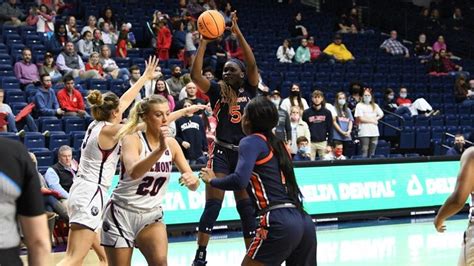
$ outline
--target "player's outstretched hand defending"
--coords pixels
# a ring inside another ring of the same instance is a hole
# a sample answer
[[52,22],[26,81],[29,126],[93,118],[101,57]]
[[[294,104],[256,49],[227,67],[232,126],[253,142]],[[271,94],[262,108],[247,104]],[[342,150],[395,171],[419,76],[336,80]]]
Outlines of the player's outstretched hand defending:
[[179,179],[179,183],[182,185],[184,185],[189,189],[193,191],[196,191],[199,186],[200,183],[198,178],[191,172],[186,172],[188,173],[183,173]]
[[155,70],[159,65],[159,58],[158,58],[155,56],[150,56],[148,60],[146,61],[145,62],[146,67],[144,72],[143,75],[147,80],[149,80],[153,79],[155,74]]
[[199,178],[200,178],[204,181],[202,182],[209,183],[212,179],[216,178],[216,176],[212,169],[208,168],[202,168],[199,174]]
[[434,221],[434,225],[435,227],[438,232],[443,233],[446,229],[446,225],[444,225],[444,221],[438,218],[438,216],[436,216]]

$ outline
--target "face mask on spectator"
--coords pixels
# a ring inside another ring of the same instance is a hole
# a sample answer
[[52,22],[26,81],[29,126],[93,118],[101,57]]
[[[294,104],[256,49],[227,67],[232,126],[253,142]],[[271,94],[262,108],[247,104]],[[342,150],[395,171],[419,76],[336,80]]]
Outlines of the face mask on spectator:
[[339,157],[343,154],[343,150],[339,148],[338,150],[337,147],[334,151],[334,155],[337,157]]
[[407,93],[400,93],[400,97],[404,99],[407,97]]
[[278,99],[273,99],[271,100],[276,107],[279,107],[280,101],[282,100]]
[[52,87],[52,84],[48,83],[47,83],[42,86],[46,89],[48,89]]
[[181,77],[181,73],[180,72],[176,72],[172,74],[174,76],[172,77],[179,78]]
[[299,148],[299,152],[303,154],[306,154],[310,152],[309,149],[310,148],[306,146],[302,146]]
[[300,92],[298,91],[291,91],[291,96],[299,96],[300,94]]
[[390,94],[389,96],[388,94],[388,99],[391,100],[395,99],[394,98],[394,95]]
[[364,103],[369,104],[370,104],[371,100],[372,100],[372,96],[364,96],[363,99],[364,99]]
[[344,99],[339,99],[338,102],[339,105],[342,106],[346,104],[346,100]]

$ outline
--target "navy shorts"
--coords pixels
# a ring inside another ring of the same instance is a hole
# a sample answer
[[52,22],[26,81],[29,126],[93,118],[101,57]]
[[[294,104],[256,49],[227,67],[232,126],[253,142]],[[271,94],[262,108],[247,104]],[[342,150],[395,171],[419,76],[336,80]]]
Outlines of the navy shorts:
[[253,240],[246,255],[257,261],[266,265],[281,265],[285,260],[287,265],[312,266],[316,265],[316,251],[317,247],[315,226],[309,215],[305,214],[294,208],[283,208],[270,211],[261,217],[260,222],[260,226],[257,230],[257,235]]
[[238,161],[238,151],[234,151],[234,150],[223,147],[215,143],[211,145],[213,145],[210,159],[209,159],[207,167],[212,169],[216,173],[222,173],[227,175],[234,172]]

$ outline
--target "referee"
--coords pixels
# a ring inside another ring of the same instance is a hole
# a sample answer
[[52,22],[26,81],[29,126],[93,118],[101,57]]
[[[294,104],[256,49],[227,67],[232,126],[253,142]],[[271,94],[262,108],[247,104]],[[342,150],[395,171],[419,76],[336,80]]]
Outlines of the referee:
[[18,222],[20,223],[24,237],[24,241],[28,249],[28,265],[45,265],[49,264],[49,258],[51,250],[51,246],[49,238],[49,233],[39,181],[34,165],[29,156],[25,147],[20,142],[3,138],[0,137],[0,151],[2,151],[0,163],[0,266],[10,266],[23,265],[19,255],[20,235]]

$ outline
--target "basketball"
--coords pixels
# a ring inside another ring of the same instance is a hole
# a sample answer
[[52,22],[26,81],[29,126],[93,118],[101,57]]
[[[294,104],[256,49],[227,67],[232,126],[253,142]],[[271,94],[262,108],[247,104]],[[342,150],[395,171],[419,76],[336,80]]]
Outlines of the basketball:
[[199,17],[197,23],[198,30],[205,38],[210,39],[214,39],[220,36],[224,33],[225,27],[225,22],[224,18],[218,11],[214,10],[209,10],[202,13]]

